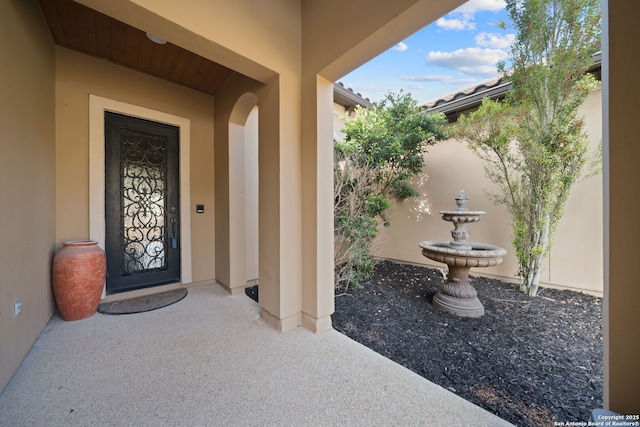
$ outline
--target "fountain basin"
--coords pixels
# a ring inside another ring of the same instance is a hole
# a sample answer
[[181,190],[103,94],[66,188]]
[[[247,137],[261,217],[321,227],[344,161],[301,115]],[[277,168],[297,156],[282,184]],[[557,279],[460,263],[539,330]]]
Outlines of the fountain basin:
[[454,210],[452,211],[439,211],[439,214],[442,215],[442,219],[446,221],[457,223],[469,223],[476,222],[480,221],[480,216],[487,213],[483,211],[474,211]]
[[502,257],[506,255],[507,251],[500,247],[488,244],[469,242],[465,243],[470,249],[456,247],[450,245],[450,242],[436,241],[426,241],[419,244],[422,249],[422,255],[435,261],[444,263],[450,266],[463,267],[490,267],[498,265],[502,262]]
[[488,244],[469,242],[465,242],[466,246],[462,247],[453,244],[459,242],[426,241],[419,244],[425,257],[448,265],[449,269],[446,280],[444,280],[433,299],[433,304],[436,309],[463,317],[481,317],[485,312],[484,308],[477,296],[477,292],[470,283],[469,272],[472,267],[490,267],[502,263],[502,257],[506,255],[506,250],[500,247]]

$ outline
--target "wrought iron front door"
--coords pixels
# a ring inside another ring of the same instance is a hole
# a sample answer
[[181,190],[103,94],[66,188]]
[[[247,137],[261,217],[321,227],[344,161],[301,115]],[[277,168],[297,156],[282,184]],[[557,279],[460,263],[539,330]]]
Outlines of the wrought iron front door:
[[107,293],[110,294],[180,281],[179,152],[179,131],[177,127],[113,113],[105,112],[105,204],[106,234],[105,249],[107,256]]

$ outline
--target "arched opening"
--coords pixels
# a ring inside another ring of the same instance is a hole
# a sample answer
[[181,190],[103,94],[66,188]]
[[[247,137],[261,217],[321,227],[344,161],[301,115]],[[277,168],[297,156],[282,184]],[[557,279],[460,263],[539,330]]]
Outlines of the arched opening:
[[244,93],[236,102],[230,116],[228,125],[229,163],[229,252],[230,270],[228,288],[232,294],[237,294],[243,291],[246,286],[258,283],[258,104],[258,98],[253,93]]

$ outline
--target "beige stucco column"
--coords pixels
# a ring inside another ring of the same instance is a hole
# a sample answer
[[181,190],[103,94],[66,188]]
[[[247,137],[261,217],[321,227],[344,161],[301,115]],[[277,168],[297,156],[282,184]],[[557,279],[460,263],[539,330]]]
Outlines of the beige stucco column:
[[264,86],[258,93],[259,101],[259,244],[259,276],[261,316],[277,329],[285,331],[301,325],[301,267],[300,136],[300,101],[299,93],[291,83],[284,84],[282,80],[288,78],[281,76]]
[[334,294],[333,223],[333,146],[332,142],[333,118],[333,83],[319,76],[311,76],[305,79],[303,87],[302,186],[302,204],[303,220],[302,245],[303,249],[302,316],[303,326],[315,332],[323,332],[331,329],[331,315],[334,310]]
[[637,219],[640,208],[640,166],[640,146],[637,125],[640,95],[637,72],[640,67],[640,57],[635,54],[640,37],[640,28],[636,22],[640,12],[640,2],[621,0],[603,0],[603,127],[605,230],[605,301],[603,317],[604,337],[604,375],[605,407],[618,413],[631,414],[640,414],[640,401],[637,390],[640,383],[640,370],[638,366],[640,358],[640,285],[638,281],[637,260],[638,256]]
[[235,251],[231,244],[232,239],[237,238],[236,231],[232,229],[231,213],[232,209],[230,197],[231,187],[230,166],[229,162],[230,154],[231,135],[230,128],[236,126],[237,119],[232,122],[231,117],[238,101],[242,94],[252,89],[244,79],[235,78],[229,84],[227,90],[215,99],[214,116],[214,166],[215,190],[215,280],[233,294],[235,289],[241,289],[238,280],[238,265],[232,265]]

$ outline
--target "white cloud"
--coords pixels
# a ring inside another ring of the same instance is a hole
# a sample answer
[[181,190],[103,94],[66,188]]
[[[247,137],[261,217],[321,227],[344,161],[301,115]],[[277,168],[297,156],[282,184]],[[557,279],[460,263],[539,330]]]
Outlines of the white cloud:
[[410,84],[405,86],[406,89],[410,91],[416,91],[423,90],[424,88],[424,86],[420,84],[416,83],[412,84]]
[[393,49],[394,50],[401,52],[405,51],[409,48],[408,47],[405,43],[401,42],[394,46]]
[[500,60],[506,58],[507,54],[504,50],[496,49],[473,47],[471,48],[459,49],[452,52],[432,51],[427,55],[426,60],[428,64],[461,71],[470,75],[493,75],[497,74],[496,63]]
[[488,11],[497,12],[505,8],[506,4],[505,0],[469,0],[450,13],[452,14],[460,14],[466,16],[473,16],[476,12]]
[[427,74],[429,75],[411,76],[403,76],[402,79],[407,81],[418,82],[436,82],[444,84],[457,85],[467,85],[476,82],[476,79],[470,78],[460,78],[455,76],[442,74]]
[[504,35],[493,33],[482,32],[476,35],[475,40],[477,45],[491,48],[500,49],[506,49],[512,44],[515,39],[515,34],[508,34]]
[[475,29],[475,23],[471,22],[466,18],[460,19],[454,18],[452,19],[440,18],[436,21],[436,25],[447,30],[471,30]]
[[476,24],[473,20],[475,14],[479,12],[488,11],[497,12],[505,8],[506,4],[505,0],[470,0],[451,12],[445,17],[441,18],[436,21],[436,25],[447,30],[472,30],[476,28]]

